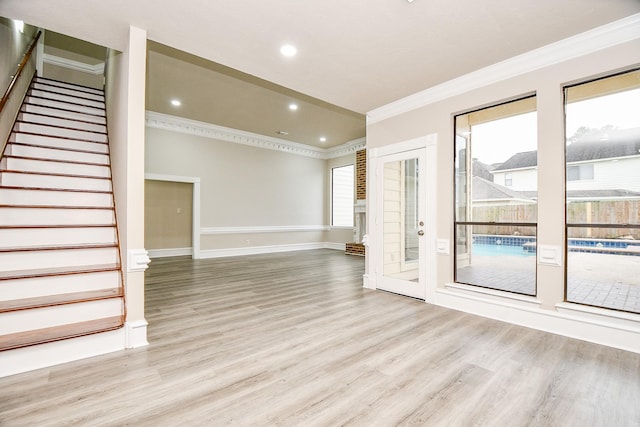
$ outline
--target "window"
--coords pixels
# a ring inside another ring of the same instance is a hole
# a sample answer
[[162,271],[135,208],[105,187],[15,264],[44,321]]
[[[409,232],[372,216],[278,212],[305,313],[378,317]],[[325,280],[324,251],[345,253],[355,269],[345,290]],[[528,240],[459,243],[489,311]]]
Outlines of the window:
[[331,179],[332,186],[331,197],[332,197],[331,204],[332,209],[331,214],[331,225],[337,227],[353,227],[354,223],[354,164],[345,166],[332,168]]
[[640,70],[635,70],[565,88],[566,146],[566,249],[567,253],[566,300],[576,303],[636,313],[640,313],[640,113]]
[[510,173],[506,173],[505,176],[505,186],[510,187],[513,185],[513,181],[512,174]]
[[573,165],[571,166],[567,165],[566,175],[567,177],[567,181],[589,180],[594,178],[594,164],[583,164],[581,165]]
[[518,100],[456,116],[455,121],[455,243],[455,282],[527,295],[536,295],[537,167],[537,140],[536,97],[532,96]]

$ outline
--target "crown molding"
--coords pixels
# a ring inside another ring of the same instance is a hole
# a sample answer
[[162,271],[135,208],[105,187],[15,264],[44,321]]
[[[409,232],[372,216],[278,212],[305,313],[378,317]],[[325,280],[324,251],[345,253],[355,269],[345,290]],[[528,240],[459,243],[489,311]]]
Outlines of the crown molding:
[[49,64],[73,70],[87,73],[91,74],[98,75],[104,74],[104,62],[100,63],[94,65],[72,60],[65,58],[45,53],[43,55],[43,62]]
[[491,65],[408,96],[375,109],[367,113],[367,125],[372,124],[434,103],[476,89],[546,67],[595,52],[603,49],[640,38],[640,14],[635,14],[625,18],[593,29]]
[[353,153],[366,147],[366,138],[354,140],[333,148],[325,149],[272,137],[257,134],[212,124],[146,110],[146,126],[175,132],[188,134],[261,148],[320,159],[330,159]]

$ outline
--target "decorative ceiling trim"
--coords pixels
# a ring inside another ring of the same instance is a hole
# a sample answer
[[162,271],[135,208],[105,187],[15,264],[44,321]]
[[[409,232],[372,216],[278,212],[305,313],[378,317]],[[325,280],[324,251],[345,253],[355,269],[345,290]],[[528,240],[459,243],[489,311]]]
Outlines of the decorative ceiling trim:
[[372,124],[434,103],[461,94],[498,82],[607,48],[613,46],[640,38],[640,14],[635,14],[623,19],[610,23],[542,47],[486,67],[419,92],[367,112],[367,124]]
[[98,75],[104,74],[104,62],[100,63],[94,65],[72,60],[65,58],[45,53],[43,55],[43,62],[53,65],[62,67],[73,70],[87,73],[91,74]]
[[366,139],[362,138],[328,149],[320,148],[276,138],[193,120],[151,111],[146,111],[146,126],[181,133],[188,134],[261,148],[320,159],[330,159],[353,153],[366,147]]

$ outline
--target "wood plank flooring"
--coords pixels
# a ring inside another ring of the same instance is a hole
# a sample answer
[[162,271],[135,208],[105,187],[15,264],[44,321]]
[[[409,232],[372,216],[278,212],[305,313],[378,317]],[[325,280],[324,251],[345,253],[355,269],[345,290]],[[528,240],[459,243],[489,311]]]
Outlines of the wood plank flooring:
[[445,426],[640,426],[640,355],[524,328],[430,305],[408,298],[362,288],[363,259],[327,249],[301,252],[193,261],[185,258],[153,259],[145,283],[150,346],[0,379],[0,426],[114,425],[151,426],[272,426],[385,426],[408,425]]

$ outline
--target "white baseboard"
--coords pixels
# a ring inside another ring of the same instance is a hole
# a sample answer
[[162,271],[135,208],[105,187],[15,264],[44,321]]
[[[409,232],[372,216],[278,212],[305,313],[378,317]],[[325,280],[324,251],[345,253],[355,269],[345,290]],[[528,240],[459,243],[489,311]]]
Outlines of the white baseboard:
[[330,249],[342,251],[346,251],[346,243],[339,243],[329,242],[325,242],[325,248]]
[[[443,289],[437,289],[435,301],[436,305],[543,331],[620,349],[633,352],[640,353],[640,315],[610,313],[606,315],[595,315],[588,310],[569,304],[562,304],[559,311],[544,309],[522,301],[510,301],[506,299],[491,295],[474,294],[458,289],[454,285]],[[598,310],[603,312],[608,310]]]
[[125,349],[125,328],[116,330],[38,345],[0,352],[0,377],[8,376],[78,360],[96,356]]
[[125,327],[125,340],[126,338],[125,344],[126,348],[135,348],[149,345],[147,338],[147,330],[148,322],[145,320],[137,320],[139,321],[126,322]]
[[185,248],[179,248],[157,249],[151,249],[147,250],[149,258],[161,258],[165,257],[186,256],[192,256],[192,248],[190,247]]
[[316,243],[290,244],[286,245],[257,246],[253,247],[232,248],[201,250],[199,258],[203,259],[210,258],[216,258],[259,254],[276,253],[298,251],[318,249],[326,249],[345,250],[346,244],[323,242],[318,242]]

